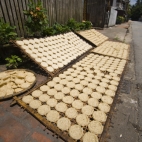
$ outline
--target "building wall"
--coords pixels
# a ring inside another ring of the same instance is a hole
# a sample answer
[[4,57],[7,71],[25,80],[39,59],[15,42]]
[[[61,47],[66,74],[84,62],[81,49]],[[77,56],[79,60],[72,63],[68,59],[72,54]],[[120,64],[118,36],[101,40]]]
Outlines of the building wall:
[[111,27],[109,26],[114,26],[116,24],[117,12],[115,9],[115,7],[111,7],[110,18],[109,17],[109,22],[108,26]]

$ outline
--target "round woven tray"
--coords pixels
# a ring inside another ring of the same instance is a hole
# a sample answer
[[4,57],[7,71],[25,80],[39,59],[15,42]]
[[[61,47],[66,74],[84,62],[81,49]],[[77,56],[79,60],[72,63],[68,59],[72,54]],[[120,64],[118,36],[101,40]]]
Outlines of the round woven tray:
[[[34,86],[36,82],[36,80],[35,78],[35,81],[27,88],[22,90],[22,91],[12,94],[6,96],[0,97],[0,100],[2,100],[13,97],[14,96],[21,94],[25,92]],[[15,69],[6,71],[3,72],[7,73],[15,71],[25,71],[33,73],[35,77],[36,78],[36,74],[32,71],[27,69]],[[1,71],[1,73],[2,73],[2,72]]]

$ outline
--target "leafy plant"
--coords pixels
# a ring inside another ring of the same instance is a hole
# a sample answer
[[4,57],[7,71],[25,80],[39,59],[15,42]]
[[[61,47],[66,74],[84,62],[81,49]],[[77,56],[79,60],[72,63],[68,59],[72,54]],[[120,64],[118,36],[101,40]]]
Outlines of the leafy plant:
[[1,17],[0,22],[0,44],[3,44],[1,45],[9,43],[10,40],[12,40],[16,39],[17,35],[14,30],[15,30],[16,27],[14,26],[10,26],[10,24],[9,23],[5,23],[3,19]]
[[79,23],[72,18],[67,22],[67,26],[71,28],[69,29],[76,31],[80,30]]
[[83,22],[85,26],[84,29],[91,29],[92,27],[92,23],[89,21],[85,21]]
[[5,60],[9,63],[6,64],[7,67],[12,68],[17,68],[20,62],[21,64],[22,60],[19,56],[15,55],[11,55],[11,57],[7,57]]
[[38,0],[38,3],[34,3],[33,0],[30,0],[30,2],[28,6],[29,6],[29,9],[27,11],[23,11],[26,16],[27,14],[27,19],[26,23],[25,23],[28,34],[32,35],[33,36],[41,36],[43,31],[46,27],[48,24],[47,16],[46,15],[46,11],[42,6],[41,0]]
[[90,29],[92,27],[92,23],[90,21],[78,22],[73,19],[70,19],[67,23],[67,25],[70,29],[75,31],[84,30]]
[[47,27],[49,26],[45,27],[42,33],[43,36],[50,36],[55,35],[55,31],[54,31],[53,27]]
[[116,22],[118,24],[120,24],[124,22],[125,21],[124,17],[120,16],[118,16]]
[[49,26],[45,27],[45,29],[43,31],[43,36],[48,36],[55,35],[68,32],[70,31],[70,28],[66,25],[62,25],[58,23],[56,23],[51,27],[47,27]]
[[59,34],[64,33],[70,31],[70,28],[66,25],[62,25],[58,23],[55,23],[53,26],[53,28],[55,32],[55,34]]

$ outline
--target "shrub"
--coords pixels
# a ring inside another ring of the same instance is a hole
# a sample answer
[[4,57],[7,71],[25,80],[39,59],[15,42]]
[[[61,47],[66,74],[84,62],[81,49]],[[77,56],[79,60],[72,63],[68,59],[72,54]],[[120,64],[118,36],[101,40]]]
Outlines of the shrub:
[[8,57],[5,59],[7,62],[6,66],[9,68],[17,68],[20,62],[21,64],[22,60],[19,56],[15,55],[10,55],[12,56]]
[[16,39],[17,35],[15,32],[15,28],[17,27],[13,26],[9,26],[11,25],[8,23],[6,23],[2,20],[4,19],[0,19],[0,43],[1,45],[9,43],[10,40],[12,40]]
[[46,15],[46,11],[42,6],[41,0],[38,0],[38,3],[34,3],[33,0],[30,0],[30,2],[28,6],[29,6],[29,10],[25,11],[24,12],[25,15],[27,15],[27,20],[25,24],[26,26],[27,33],[33,36],[41,36],[43,31],[46,27],[48,24],[47,16]]
[[116,22],[118,24],[124,23],[125,19],[124,17],[120,16],[118,16]]

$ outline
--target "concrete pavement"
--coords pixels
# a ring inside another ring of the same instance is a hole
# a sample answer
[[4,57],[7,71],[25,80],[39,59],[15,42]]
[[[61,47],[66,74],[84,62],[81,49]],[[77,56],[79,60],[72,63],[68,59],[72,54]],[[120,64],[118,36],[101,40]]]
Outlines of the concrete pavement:
[[[142,37],[142,22],[136,22],[132,21],[129,23],[127,23],[103,30],[102,33],[109,37],[113,40],[118,40],[122,41],[131,45],[130,57],[130,61],[127,65],[122,81],[120,85],[114,107],[112,113],[110,117],[110,125],[105,132],[103,136],[103,142],[142,142],[142,62],[141,64],[142,58],[142,43],[141,45]],[[115,38],[115,37],[119,37],[120,38]]]
[[136,80],[135,82],[137,86],[137,90],[136,95],[138,99],[138,122],[137,126],[138,138],[138,142],[142,142],[142,22],[132,22],[132,28],[133,36],[133,40],[132,44],[133,43],[135,58],[134,57],[135,61],[135,66]]

